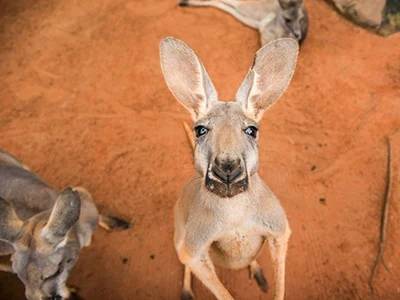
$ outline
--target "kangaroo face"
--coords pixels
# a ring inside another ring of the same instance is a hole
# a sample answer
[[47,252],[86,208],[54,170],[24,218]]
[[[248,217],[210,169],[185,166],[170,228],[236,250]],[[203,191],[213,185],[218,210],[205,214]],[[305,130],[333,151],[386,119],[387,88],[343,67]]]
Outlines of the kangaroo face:
[[218,102],[211,107],[209,112],[202,118],[196,121],[194,125],[194,129],[196,137],[195,162],[196,169],[204,178],[204,184],[208,190],[222,197],[232,197],[248,189],[249,182],[248,178],[257,171],[258,161],[257,136],[258,126],[257,122],[247,117],[238,103],[232,102]]
[[80,200],[78,194],[70,189],[66,189],[58,198],[51,212],[43,212],[23,222],[18,217],[10,204],[3,199],[0,199],[0,208],[4,212],[0,217],[4,222],[0,227],[0,239],[11,244],[15,250],[11,257],[13,270],[24,284],[26,298],[30,300],[37,300],[54,299],[61,300],[69,297],[69,292],[66,286],[66,281],[70,271],[77,261],[80,248],[79,240],[75,231],[70,231],[71,227],[77,222],[80,212]]
[[257,133],[258,129],[258,124],[265,110],[275,103],[286,88],[293,74],[298,50],[298,44],[296,40],[287,38],[276,40],[266,45],[257,52],[253,65],[237,92],[235,101],[229,102],[218,101],[217,93],[203,65],[193,51],[184,43],[173,38],[166,38],[161,42],[160,49],[161,65],[164,77],[169,88],[181,104],[185,106],[192,115],[196,137],[195,158],[195,167],[204,179],[204,184],[208,190],[222,197],[232,197],[248,189],[250,182],[249,178],[257,171],[258,165]]
[[306,37],[308,29],[308,17],[306,11],[304,7],[303,1],[295,0],[279,0],[279,3],[282,9],[280,16],[279,15],[281,26],[286,29],[290,36],[296,39],[301,43]]
[[14,243],[15,253],[12,255],[13,269],[25,286],[25,292],[27,299],[31,300],[48,299],[63,299],[69,297],[69,292],[66,286],[66,281],[70,271],[75,264],[77,260],[80,248],[79,242],[77,238],[72,236],[68,238],[59,245],[54,246],[43,238],[41,233],[46,223],[42,220],[35,224],[27,224],[23,231],[25,231],[20,238]]

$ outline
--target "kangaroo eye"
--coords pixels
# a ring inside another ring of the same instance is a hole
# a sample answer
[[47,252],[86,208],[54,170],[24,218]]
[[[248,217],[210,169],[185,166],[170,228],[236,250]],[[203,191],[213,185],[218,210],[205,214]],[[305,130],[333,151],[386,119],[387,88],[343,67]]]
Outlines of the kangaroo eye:
[[250,126],[245,129],[244,130],[245,134],[246,134],[254,138],[258,137],[257,136],[258,129],[254,126]]
[[292,19],[287,17],[284,17],[284,19],[285,23],[290,24],[292,21]]
[[200,125],[201,126],[197,126],[193,129],[195,129],[196,137],[199,138],[199,137],[204,135],[208,133],[209,130],[205,127]]

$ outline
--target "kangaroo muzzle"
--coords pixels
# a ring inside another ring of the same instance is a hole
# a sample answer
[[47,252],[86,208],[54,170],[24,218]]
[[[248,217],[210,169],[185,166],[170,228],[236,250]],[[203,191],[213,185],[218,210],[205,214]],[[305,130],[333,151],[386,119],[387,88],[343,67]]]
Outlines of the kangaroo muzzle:
[[238,194],[247,190],[248,186],[248,180],[247,173],[245,165],[240,158],[231,159],[227,158],[221,159],[217,157],[214,161],[210,163],[205,177],[205,184],[208,190],[214,193],[223,198],[228,197],[232,197]]

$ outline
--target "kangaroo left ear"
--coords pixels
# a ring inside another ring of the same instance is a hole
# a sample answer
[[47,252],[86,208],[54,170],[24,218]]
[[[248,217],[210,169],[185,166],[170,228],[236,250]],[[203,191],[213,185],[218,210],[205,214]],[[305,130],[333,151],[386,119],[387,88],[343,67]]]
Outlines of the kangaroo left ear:
[[0,240],[4,241],[11,244],[15,241],[23,226],[23,221],[19,219],[14,209],[10,203],[4,199],[0,197]]
[[291,79],[294,72],[298,53],[298,42],[290,38],[283,38],[272,41],[257,51],[253,64],[246,77],[242,83],[236,95],[236,99],[241,105],[246,114],[251,118],[258,122],[261,118],[265,110],[271,107],[279,98],[286,89]]
[[81,203],[80,198],[78,192],[74,191],[70,188],[66,188],[57,198],[48,221],[45,227],[43,228],[41,233],[45,240],[54,246],[56,246],[65,239],[66,235],[73,225],[78,221],[80,214]]

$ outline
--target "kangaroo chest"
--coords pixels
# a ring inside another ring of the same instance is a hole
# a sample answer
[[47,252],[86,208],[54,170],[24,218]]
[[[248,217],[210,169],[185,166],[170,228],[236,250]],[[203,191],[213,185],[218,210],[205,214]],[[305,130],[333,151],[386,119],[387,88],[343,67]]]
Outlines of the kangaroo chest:
[[253,261],[261,249],[264,239],[262,236],[241,228],[239,228],[226,233],[224,236],[212,243],[211,250],[211,255],[213,260],[216,264],[227,268],[236,269],[245,267],[249,265],[251,261]]
[[212,243],[210,253],[214,263],[223,267],[234,269],[241,268],[248,266],[251,261],[255,259],[262,246],[265,238],[259,234],[256,229],[251,214],[247,214],[246,210],[242,210],[236,215],[223,219],[222,221],[224,229],[221,232],[217,240]]
[[[209,251],[210,256],[212,260],[216,265],[232,269],[236,269],[246,267],[254,260],[262,248],[265,238],[261,233],[260,227],[263,225],[259,223],[260,216],[260,211],[265,210],[266,206],[261,202],[263,198],[254,192],[247,191],[229,199],[224,198],[222,199],[215,198],[209,199],[208,215],[207,218],[215,229],[215,233]],[[204,213],[204,217],[208,214]]]

